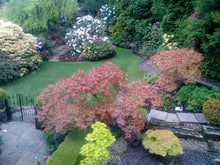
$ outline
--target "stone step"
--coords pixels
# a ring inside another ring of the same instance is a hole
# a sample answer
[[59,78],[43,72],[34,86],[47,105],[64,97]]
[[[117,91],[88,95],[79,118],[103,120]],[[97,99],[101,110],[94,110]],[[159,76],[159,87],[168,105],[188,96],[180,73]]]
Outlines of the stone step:
[[203,124],[207,123],[202,113],[179,113],[181,112],[173,113],[168,113],[163,111],[155,110],[152,109],[148,115],[147,116],[147,120],[149,120],[151,118],[168,122],[185,123],[183,122],[190,123],[205,123]]
[[208,139],[219,141],[220,141],[220,128],[217,127],[207,126],[204,125],[202,129],[202,131],[204,135],[205,138]]

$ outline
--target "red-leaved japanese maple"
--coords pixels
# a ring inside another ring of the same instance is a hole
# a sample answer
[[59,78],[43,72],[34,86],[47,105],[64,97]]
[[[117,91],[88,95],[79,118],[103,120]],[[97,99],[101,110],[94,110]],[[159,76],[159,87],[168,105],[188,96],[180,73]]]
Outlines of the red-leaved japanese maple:
[[[79,69],[78,74],[74,74],[70,79],[61,79],[56,85],[50,85],[48,88],[44,89],[41,95],[40,100],[42,104],[42,111],[39,113],[40,121],[42,121],[46,131],[49,131],[52,127],[57,132],[61,132],[63,133],[76,127],[80,129],[85,129],[93,124],[96,120],[112,125],[119,123],[127,138],[130,138],[129,133],[134,132],[138,133],[143,129],[145,117],[137,110],[137,106],[144,106],[144,100],[152,97],[152,105],[156,103],[158,95],[151,90],[148,84],[143,85],[140,83],[128,88],[129,80],[128,82],[126,73],[122,72],[116,64],[109,62],[107,62],[100,67],[92,68],[88,74]],[[125,95],[123,99],[122,109],[120,111],[123,117],[124,123],[120,123],[121,121],[117,116],[118,112],[115,107],[118,97],[116,97],[117,93],[123,89],[125,90]],[[143,91],[140,89],[143,88]]]
[[178,50],[162,51],[158,54],[150,58],[152,59],[155,67],[155,68],[159,70],[160,71],[160,75],[157,80],[156,83],[160,88],[161,89],[166,91],[171,92],[177,88],[178,87],[178,83],[182,81],[185,81],[185,83],[191,82],[195,79],[200,79],[201,77],[201,68],[200,64],[203,59],[203,57],[200,53],[193,50],[183,49],[176,49]]

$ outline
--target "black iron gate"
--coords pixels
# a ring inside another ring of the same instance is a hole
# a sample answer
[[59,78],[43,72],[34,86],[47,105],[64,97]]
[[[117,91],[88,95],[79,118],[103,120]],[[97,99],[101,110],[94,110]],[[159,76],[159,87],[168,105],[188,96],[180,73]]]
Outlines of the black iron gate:
[[18,121],[24,122],[35,123],[35,118],[37,115],[37,110],[35,106],[34,105],[34,100],[27,97],[25,97],[21,94],[15,94],[17,95],[7,96],[6,98],[6,102],[8,117],[9,120]]

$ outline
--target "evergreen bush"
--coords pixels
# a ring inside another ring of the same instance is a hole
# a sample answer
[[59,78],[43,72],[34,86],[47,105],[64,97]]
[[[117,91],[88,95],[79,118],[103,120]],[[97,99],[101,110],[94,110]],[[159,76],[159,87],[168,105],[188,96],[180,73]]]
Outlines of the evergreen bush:
[[203,106],[203,113],[206,119],[210,122],[220,122],[220,100],[215,99],[211,98],[205,102]]
[[95,61],[109,57],[111,57],[113,54],[114,56],[113,51],[114,51],[112,45],[109,41],[104,41],[100,39],[96,39],[98,40],[94,40],[93,42],[89,42],[85,44],[83,51],[83,55],[87,60],[91,61]]

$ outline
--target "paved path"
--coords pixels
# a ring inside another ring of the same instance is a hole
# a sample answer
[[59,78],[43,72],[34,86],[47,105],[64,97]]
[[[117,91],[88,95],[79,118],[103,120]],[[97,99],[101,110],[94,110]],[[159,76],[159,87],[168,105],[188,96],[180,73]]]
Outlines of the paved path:
[[[45,164],[46,160],[43,159],[45,155],[47,157],[51,155],[46,151],[46,143],[43,137],[43,132],[39,130],[35,129],[35,125],[33,124],[23,122],[11,121],[13,122],[1,123],[0,125],[0,129],[1,127],[0,133],[3,137],[3,141],[4,143],[2,147],[2,152],[0,155],[0,163],[2,163],[2,165],[34,165],[36,161],[35,159],[37,158],[41,161],[40,162],[41,165]],[[36,150],[36,153],[33,153],[33,150]]]
[[177,113],[179,112],[175,113],[168,113],[163,111],[155,110],[151,110],[147,117],[147,120],[149,120],[149,118],[152,118],[168,122],[173,122],[180,123],[178,122],[195,123],[207,123],[207,122],[204,117],[202,113]]

